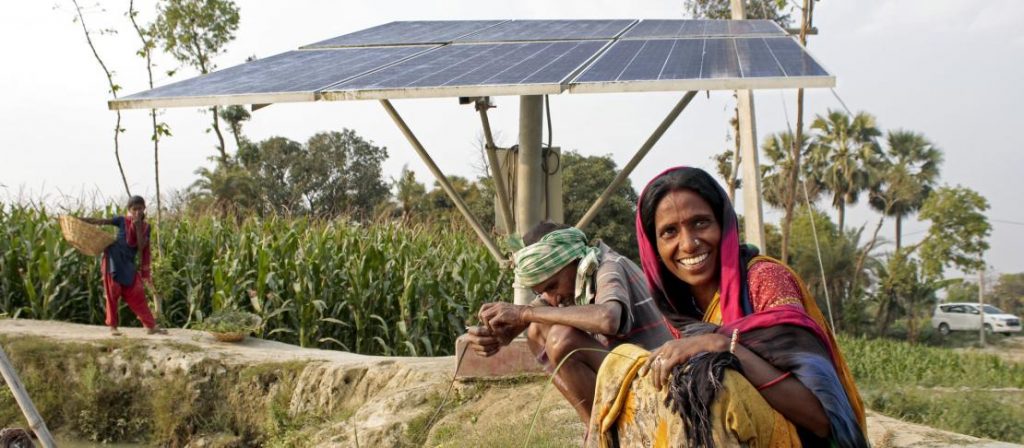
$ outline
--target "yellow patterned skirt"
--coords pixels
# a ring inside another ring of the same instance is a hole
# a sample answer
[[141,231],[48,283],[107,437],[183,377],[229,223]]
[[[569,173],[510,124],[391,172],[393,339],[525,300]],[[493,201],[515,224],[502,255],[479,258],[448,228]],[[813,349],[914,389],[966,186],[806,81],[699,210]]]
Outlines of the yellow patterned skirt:
[[[601,365],[598,375],[587,446],[604,448],[619,447],[681,447],[686,445],[682,418],[664,405],[667,388],[659,392],[654,389],[650,378],[638,376],[638,371],[649,356],[649,352],[635,345],[623,344],[614,349]],[[726,370],[723,380],[724,389],[719,392],[712,406],[713,426],[713,438],[716,446],[781,447],[800,447],[800,442],[795,427],[767,403],[756,389],[738,372]]]

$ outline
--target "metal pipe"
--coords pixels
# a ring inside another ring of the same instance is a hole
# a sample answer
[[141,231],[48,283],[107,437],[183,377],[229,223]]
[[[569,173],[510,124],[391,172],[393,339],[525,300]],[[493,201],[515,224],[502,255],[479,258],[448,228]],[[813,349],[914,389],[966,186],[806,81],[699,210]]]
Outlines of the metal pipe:
[[466,205],[456,192],[446,177],[440,170],[413,133],[392,105],[389,100],[383,98],[380,102],[407,139],[413,148],[428,167],[447,194],[455,204],[499,264],[503,266],[507,265],[508,261],[502,254],[498,247],[471,213]]
[[[543,97],[539,95],[520,96],[520,110],[519,149],[517,162],[516,201],[517,231],[519,235],[524,235],[543,219],[543,203],[546,193],[543,189],[544,180],[542,138]],[[528,304],[536,295],[528,288],[516,288],[514,302],[521,305]]]
[[56,444],[44,421],[37,410],[5,352],[0,347],[0,373],[8,386],[12,394],[22,411],[26,421],[37,437],[44,448],[55,448]]
[[487,112],[488,106],[486,103],[482,104],[478,102],[477,107],[482,124],[484,135],[486,141],[485,148],[489,163],[501,214],[505,229],[507,234],[511,234],[515,232],[513,215],[511,210],[505,180],[500,173],[498,159]]
[[664,133],[674,122],[679,115],[688,105],[698,92],[691,91],[686,93],[652,133],[633,157],[623,168],[607,188],[602,193],[575,226],[581,229],[590,223],[604,204],[613,193],[633,171],[638,164],[661,138]]

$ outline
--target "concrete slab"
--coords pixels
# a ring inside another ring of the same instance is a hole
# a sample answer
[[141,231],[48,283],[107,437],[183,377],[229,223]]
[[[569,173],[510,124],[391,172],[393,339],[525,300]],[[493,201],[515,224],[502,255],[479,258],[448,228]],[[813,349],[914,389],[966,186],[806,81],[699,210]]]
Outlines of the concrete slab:
[[[546,373],[533,355],[528,346],[525,338],[517,338],[490,357],[481,357],[471,350],[466,350],[465,334],[456,339],[456,352],[455,357],[456,363],[462,356],[461,367],[453,363],[452,370],[458,369],[456,379],[492,379],[528,375],[542,375]],[[465,351],[465,357],[461,354]]]

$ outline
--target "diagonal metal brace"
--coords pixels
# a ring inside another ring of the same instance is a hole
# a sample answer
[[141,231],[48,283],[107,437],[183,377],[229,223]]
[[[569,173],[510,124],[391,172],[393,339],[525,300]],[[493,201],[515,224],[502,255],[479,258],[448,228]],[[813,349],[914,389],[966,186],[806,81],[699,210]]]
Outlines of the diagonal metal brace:
[[440,170],[402,118],[395,109],[389,100],[383,98],[380,102],[417,153],[428,167],[449,197],[460,211],[495,259],[503,267],[508,265],[508,259],[503,256],[497,245],[471,213],[465,203],[456,192],[447,178]]
[[486,99],[476,101],[476,108],[479,113],[483,129],[486,144],[485,148],[489,163],[492,177],[495,187],[495,191],[499,204],[499,208],[507,234],[515,234],[515,225],[509,202],[508,190],[499,170],[499,164],[496,152],[497,147],[494,142],[489,120],[487,113],[487,109],[491,107]]
[[686,93],[683,97],[662,121],[632,158],[623,168],[610,184],[602,193],[575,226],[581,230],[594,219],[599,210],[632,172],[640,161],[645,157],[650,150],[660,139],[664,133],[687,106],[697,93],[695,90]]

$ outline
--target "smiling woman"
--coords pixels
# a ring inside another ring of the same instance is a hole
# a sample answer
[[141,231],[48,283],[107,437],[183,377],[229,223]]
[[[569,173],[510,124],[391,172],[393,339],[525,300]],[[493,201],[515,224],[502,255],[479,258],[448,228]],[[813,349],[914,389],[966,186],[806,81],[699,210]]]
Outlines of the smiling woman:
[[867,446],[864,430],[864,414],[857,389],[831,332],[799,277],[779,261],[757,255],[757,248],[739,245],[737,218],[721,187],[704,170],[683,167],[670,169],[655,178],[641,194],[637,216],[637,235],[643,269],[655,302],[675,328],[677,338],[649,353],[634,346],[618,347],[599,370],[590,430],[599,446],[631,446],[652,441],[655,446],[701,446],[742,443],[751,446]]

